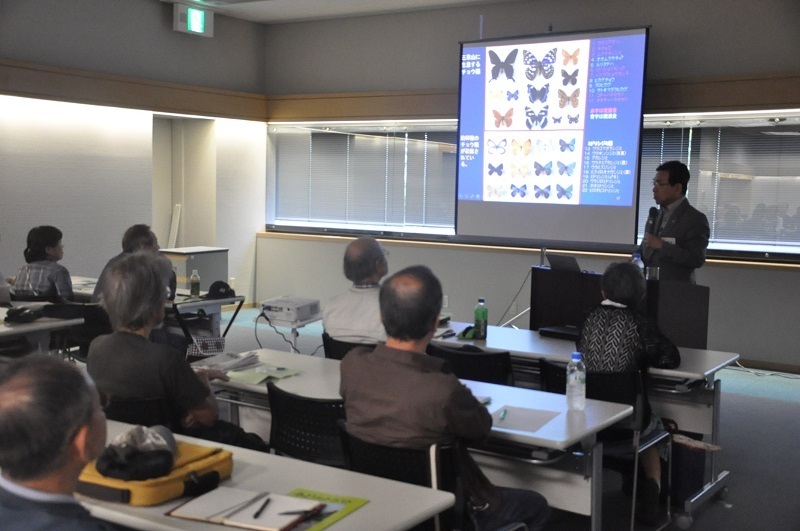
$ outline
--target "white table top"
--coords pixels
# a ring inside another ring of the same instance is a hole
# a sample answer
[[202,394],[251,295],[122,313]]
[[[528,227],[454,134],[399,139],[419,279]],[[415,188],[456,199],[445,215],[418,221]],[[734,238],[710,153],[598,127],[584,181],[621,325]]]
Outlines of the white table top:
[[[263,362],[272,365],[293,369],[300,370],[300,374],[281,379],[275,380],[276,385],[287,392],[312,398],[331,399],[340,399],[339,386],[340,378],[339,361],[320,357],[269,349],[263,349],[255,351]],[[255,385],[232,382],[224,382],[214,381],[214,386],[232,389],[238,389],[260,394],[267,394],[266,381]]]
[[160,249],[160,253],[171,254],[197,254],[215,252],[227,252],[228,248],[213,247],[205,246],[189,246],[191,247],[171,248],[164,248]]
[[[293,459],[181,436],[175,436],[179,439],[200,444],[220,446],[233,452],[234,464],[232,477],[221,484],[227,486],[285,494],[298,487],[328,493],[369,499],[368,503],[329,528],[333,530],[394,530],[407,529],[452,506],[455,498],[451,493],[394,481]],[[118,503],[106,502],[80,497],[81,501],[95,516],[137,529],[152,530],[207,530],[220,531],[219,525],[168,517],[164,513],[182,502],[178,499],[155,507],[133,507]],[[123,423],[108,421],[109,438],[131,427]]]
[[564,450],[586,438],[632,414],[633,408],[629,405],[587,399],[585,410],[581,412],[567,410],[566,395],[557,394],[523,388],[466,380],[461,380],[476,396],[491,397],[491,401],[487,406],[491,414],[508,406],[558,413],[556,416],[537,429],[531,431],[503,428],[502,422],[495,422],[492,428],[492,437],[507,441],[548,448]]
[[173,301],[167,301],[167,306],[175,307],[182,312],[196,310],[202,308],[206,309],[211,308],[216,309],[212,312],[207,310],[208,313],[220,313],[222,306],[236,304],[245,300],[245,296],[237,296],[213,299],[209,298],[200,298],[182,295],[181,290],[177,290],[178,294]]
[[[170,308],[174,305],[178,307],[181,311],[189,311],[204,308],[213,308],[215,313],[219,313],[222,306],[231,305],[245,300],[245,296],[238,296],[215,299],[204,299],[191,297],[188,290],[181,288],[177,288],[174,301],[167,301],[167,307]],[[87,302],[91,300],[97,282],[97,278],[77,276],[72,276],[73,292],[77,301],[82,302]],[[202,295],[208,292],[201,292]]]
[[[573,341],[540,336],[537,331],[494,326],[488,326],[487,340],[461,340],[456,337],[434,340],[438,343],[456,345],[470,344],[484,349],[509,351],[512,356],[528,358],[547,358],[553,361],[568,363],[576,347]],[[707,379],[721,369],[739,359],[739,354],[727,352],[680,347],[681,365],[675,369],[667,369],[649,368],[649,374],[672,378],[685,378],[693,380]],[[448,327],[457,332],[462,330],[471,323],[451,322]]]
[[[9,336],[24,335],[32,333],[50,331],[62,329],[83,324],[84,320],[82,318],[68,319],[61,319],[46,317],[42,317],[34,321],[27,323],[8,323],[4,322],[8,308],[0,307],[0,336]],[[23,303],[21,302],[14,305],[34,306],[42,303]]]
[[[513,406],[559,412],[557,416],[536,432],[508,430],[497,424],[492,428],[492,435],[510,441],[556,449],[564,449],[629,415],[633,409],[629,406],[587,399],[585,415],[566,415],[566,396],[528,389],[463,380],[476,396],[490,396],[492,400],[488,407],[491,413],[504,406]],[[300,374],[275,381],[276,385],[287,391],[304,396],[331,399],[341,398],[339,392],[340,372],[340,361],[282,351],[263,349],[257,351],[261,360],[269,364],[302,370]],[[242,384],[232,382],[224,383],[214,381],[215,386],[244,390],[260,394],[266,394],[266,383],[256,385]]]

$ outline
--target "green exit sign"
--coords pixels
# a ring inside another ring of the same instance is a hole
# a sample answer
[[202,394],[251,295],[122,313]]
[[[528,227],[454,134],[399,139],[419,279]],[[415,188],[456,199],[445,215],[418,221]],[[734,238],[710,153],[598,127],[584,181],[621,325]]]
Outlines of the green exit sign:
[[174,4],[173,21],[173,30],[208,37],[213,37],[213,19],[214,12],[177,3]]
[[202,34],[205,32],[206,24],[206,12],[199,9],[189,7],[187,10],[187,28],[190,32]]

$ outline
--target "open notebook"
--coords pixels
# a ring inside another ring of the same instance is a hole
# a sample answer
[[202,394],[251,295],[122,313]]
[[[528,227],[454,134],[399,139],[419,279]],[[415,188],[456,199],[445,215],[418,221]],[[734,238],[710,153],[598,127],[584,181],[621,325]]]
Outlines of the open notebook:
[[314,515],[325,509],[325,504],[318,501],[283,495],[272,494],[229,487],[218,487],[175,508],[167,513],[171,516],[186,519],[204,521],[242,528],[267,531],[285,531],[293,528],[306,520],[308,516]]

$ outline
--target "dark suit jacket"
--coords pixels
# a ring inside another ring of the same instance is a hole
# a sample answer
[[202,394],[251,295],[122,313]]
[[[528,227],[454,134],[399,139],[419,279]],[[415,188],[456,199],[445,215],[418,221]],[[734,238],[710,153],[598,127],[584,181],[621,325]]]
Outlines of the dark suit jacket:
[[60,531],[108,531],[123,530],[127,528],[96,519],[82,506],[77,502],[46,502],[27,499],[0,488],[0,528],[5,529],[14,529]]
[[689,204],[688,200],[684,200],[671,215],[667,223],[658,234],[661,239],[674,238],[675,244],[665,242],[661,250],[653,250],[643,245],[641,251],[645,266],[658,266],[660,280],[677,280],[695,282],[694,270],[702,266],[705,260],[710,232],[708,221],[705,215]]

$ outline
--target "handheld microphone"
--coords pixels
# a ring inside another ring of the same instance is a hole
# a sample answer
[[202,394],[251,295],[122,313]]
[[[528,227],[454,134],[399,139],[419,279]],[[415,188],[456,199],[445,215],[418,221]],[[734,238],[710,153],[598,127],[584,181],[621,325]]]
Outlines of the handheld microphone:
[[644,234],[654,234],[654,226],[655,220],[658,214],[658,209],[655,207],[650,207],[649,212],[645,227]]

